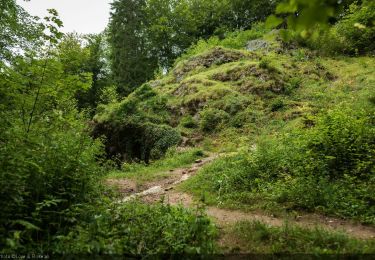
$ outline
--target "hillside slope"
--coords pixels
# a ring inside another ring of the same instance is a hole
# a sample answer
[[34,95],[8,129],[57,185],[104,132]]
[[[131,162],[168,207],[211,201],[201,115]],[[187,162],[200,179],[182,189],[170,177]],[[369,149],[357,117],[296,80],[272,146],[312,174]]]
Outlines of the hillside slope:
[[[322,111],[332,109],[340,105],[368,107],[373,106],[372,98],[374,94],[374,57],[323,57],[309,50],[292,46],[286,46],[278,40],[277,31],[266,34],[260,39],[252,40],[252,38],[259,37],[259,33],[251,33],[247,31],[221,41],[215,40],[199,43],[177,62],[175,66],[168,74],[148,83],[120,102],[101,108],[95,119],[99,126],[108,124],[123,127],[139,127],[143,124],[164,124],[175,128],[183,137],[185,145],[208,144],[212,142],[217,149],[234,150],[252,141],[263,132],[270,133],[289,126],[293,128],[306,119]],[[119,151],[120,154],[128,151]],[[115,132],[120,128],[114,128]]]
[[[95,134],[107,136],[107,153],[126,161],[121,170],[111,173],[109,182],[120,187],[128,195],[138,191],[142,196],[146,193],[156,200],[167,194],[186,201],[191,202],[190,194],[219,212],[231,215],[230,211],[221,211],[216,207],[253,212],[267,219],[266,215],[298,221],[312,215],[315,222],[331,226],[326,216],[336,217],[335,223],[346,223],[341,227],[353,225],[341,219],[359,222],[373,226],[375,222],[375,187],[374,168],[375,148],[374,107],[375,57],[323,56],[308,49],[285,44],[280,41],[277,31],[261,34],[255,30],[234,34],[222,41],[215,38],[200,42],[179,59],[169,73],[142,86],[122,101],[101,107],[95,118]],[[327,241],[319,240],[314,232],[295,227],[271,228],[257,222],[237,222],[231,227],[224,226],[224,234],[218,243],[225,247],[227,240],[238,239],[244,246],[246,252],[272,252],[273,239],[281,238],[285,232],[295,235],[298,241],[313,241],[326,245],[315,250],[340,250],[328,248]],[[208,153],[221,153],[220,157],[206,165],[190,178],[184,178],[185,171],[181,170],[183,182],[170,187],[178,192],[169,192],[168,186],[180,176],[178,168],[195,161],[199,153],[195,150],[189,151],[190,147],[197,147]],[[271,241],[269,246],[248,234],[268,233]],[[169,152],[167,158],[159,161],[171,146],[179,146],[180,152]],[[151,165],[128,164],[142,159]],[[253,214],[241,213],[245,219],[253,219]],[[372,252],[373,247],[365,247],[364,252]],[[332,237],[332,241],[338,241],[340,237]],[[309,217],[306,223],[313,225]],[[253,246],[259,242],[259,249]],[[306,248],[305,253],[313,248]]]

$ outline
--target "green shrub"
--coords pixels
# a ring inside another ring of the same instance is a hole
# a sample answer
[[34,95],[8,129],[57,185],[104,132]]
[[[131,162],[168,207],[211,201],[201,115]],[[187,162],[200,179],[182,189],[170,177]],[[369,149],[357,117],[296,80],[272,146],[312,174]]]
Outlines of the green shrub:
[[180,125],[181,125],[186,128],[194,128],[198,127],[198,124],[194,118],[190,115],[186,116],[184,116],[180,121]]
[[265,27],[264,23],[255,23],[257,24],[253,24],[251,29],[249,30],[241,31],[237,31],[229,33],[226,34],[225,39],[222,40],[221,43],[222,46],[228,48],[239,49],[243,49],[249,41],[260,38],[262,38],[268,31]]
[[262,59],[259,63],[259,68],[266,69],[268,68],[270,64],[269,65],[269,60],[265,59]]
[[272,64],[272,63],[269,59],[265,58],[262,58],[260,62],[259,63],[259,68],[264,69],[271,73],[275,72],[277,71],[277,67],[276,69]]
[[99,101],[100,104],[107,104],[117,102],[119,98],[118,99],[118,94],[116,91],[116,87],[112,85],[113,86],[108,86],[102,89],[100,94]]
[[[329,213],[359,219],[364,222],[375,223],[373,216],[375,209],[373,202],[375,198],[370,190],[374,188],[375,151],[374,132],[370,115],[364,111],[347,109],[340,107],[317,117],[312,128],[298,131],[283,136],[284,140],[276,141],[286,153],[276,160],[280,174],[279,182],[270,184],[271,193],[276,194],[277,200],[290,203],[290,206],[312,210],[319,209]],[[277,148],[269,147],[270,151]]]
[[261,194],[262,199],[282,203],[288,207],[293,208],[322,211],[330,214],[357,219],[367,223],[375,223],[375,197],[372,191],[375,187],[375,160],[375,149],[373,120],[370,112],[339,107],[334,110],[318,115],[309,128],[302,128],[276,136],[263,136],[257,142],[257,146],[235,156],[219,159],[203,169],[201,174],[190,180],[185,184],[194,190],[208,191],[222,200],[231,199],[240,199],[244,193],[251,194],[247,198]]
[[249,183],[245,181],[246,177],[244,177],[248,171],[249,164],[246,156],[242,154],[239,155],[221,158],[216,160],[209,165],[203,168],[199,175],[190,180],[185,185],[189,186],[189,190],[199,190],[204,187],[202,191],[208,191],[217,194],[219,197],[223,195],[234,191],[250,189]]
[[104,134],[107,138],[105,142],[106,146],[107,156],[113,159],[117,158],[121,161],[141,160],[147,163],[151,160],[156,159],[160,159],[170,147],[177,146],[181,140],[181,135],[177,130],[167,125],[161,124],[154,124],[146,121],[145,123],[132,123],[116,125],[113,126],[105,124],[96,124],[95,135],[99,136]]
[[310,48],[319,51],[320,53],[327,54],[332,54],[343,53],[343,51],[346,47],[345,38],[337,32],[337,28],[334,26],[329,29],[323,28],[324,29],[317,28],[316,31],[319,32],[319,36],[309,39],[299,39],[299,43],[302,45],[306,45]]
[[285,88],[285,94],[290,94],[295,90],[300,87],[302,81],[301,78],[297,77],[294,77],[290,79]]
[[284,109],[285,104],[283,100],[284,99],[278,98],[274,100],[273,100],[271,104],[271,111],[274,112],[282,109],[283,107]]
[[265,28],[264,23],[256,23],[258,24],[253,24],[252,29],[243,31],[240,30],[238,31],[226,33],[224,39],[220,39],[219,37],[213,36],[206,40],[200,40],[195,44],[192,45],[180,58],[176,60],[176,64],[177,63],[182,60],[187,59],[193,56],[204,52],[215,47],[221,47],[235,49],[244,49],[248,41],[260,38],[269,30]]
[[31,132],[26,138],[22,128],[15,127],[9,128],[0,135],[3,143],[0,147],[0,183],[1,187],[0,196],[0,247],[3,252],[24,252],[47,243],[58,232],[64,233],[77,221],[79,215],[75,208],[79,208],[81,204],[90,202],[99,192],[98,180],[102,173],[97,161],[102,152],[102,147],[99,141],[93,141],[89,136],[85,125],[75,120],[63,120],[58,117],[54,118],[50,115],[48,124],[45,122],[34,125],[39,132]]
[[[144,149],[147,154],[149,148],[150,150],[150,154],[151,158],[155,159],[159,159],[166,153],[168,149],[179,144],[182,138],[179,132],[175,129],[167,125],[159,125],[149,124],[146,128],[143,143],[144,141]],[[148,160],[145,161],[148,162]]]
[[306,50],[304,49],[298,49],[293,52],[293,60],[296,61],[301,62],[306,61],[310,58],[309,57]]
[[329,28],[323,27],[324,28],[317,27],[314,31],[319,32],[316,36],[309,39],[301,39],[296,37],[297,41],[319,51],[323,53],[334,54],[340,53],[349,54],[362,54],[374,52],[375,48],[375,4],[372,0],[362,1],[362,4],[352,3],[336,24]]
[[142,204],[138,202],[130,202],[125,204],[114,204],[96,209],[92,209],[91,218],[85,223],[77,226],[68,236],[60,237],[58,242],[55,246],[55,252],[66,254],[109,254],[143,256],[143,257],[155,254],[208,254],[214,252],[214,243],[215,231],[208,218],[204,215],[202,209],[194,213],[182,207],[174,207],[162,204],[150,205]]
[[345,47],[344,52],[351,53],[366,53],[375,51],[375,2],[370,0],[364,0],[361,6],[355,3],[351,5],[347,13],[335,26],[338,34],[344,37],[345,43]]
[[230,126],[237,128],[240,128],[246,125],[247,122],[248,124],[248,115],[245,111],[237,113],[234,117],[233,116],[230,120]]
[[374,169],[375,163],[373,159],[375,155],[375,144],[374,140],[375,132],[370,115],[363,111],[354,111],[342,108],[343,109],[330,111],[325,115],[317,118],[315,127],[305,133],[304,137],[307,142],[307,147],[309,155],[312,159],[322,161],[325,165],[323,171],[327,173],[329,177],[335,179],[343,177],[345,175],[354,176],[366,180],[374,173]]
[[148,85],[144,84],[128,96],[119,102],[106,105],[102,105],[100,109],[95,116],[94,120],[99,123],[108,123],[112,125],[140,124],[148,122],[157,123],[167,123],[169,116],[166,110],[166,99],[158,94],[157,92]]
[[94,136],[99,137],[104,135],[106,138],[105,144],[108,157],[113,158],[117,158],[123,161],[142,160],[147,163],[152,159],[157,159],[164,155],[168,148],[177,145],[180,141],[181,137],[179,132],[168,125],[170,116],[166,108],[166,99],[160,95],[153,89],[149,85],[145,84],[118,103],[112,103],[101,107],[94,119],[95,123]]
[[319,209],[331,214],[351,217],[369,223],[375,223],[373,216],[375,212],[374,202],[375,198],[371,191],[375,186],[374,170],[375,163],[373,159],[375,155],[374,128],[369,114],[364,111],[338,108],[316,118],[314,127],[284,137],[283,149],[291,151],[286,159],[286,164],[281,168],[284,175],[277,183],[272,185],[273,192],[278,201],[288,202],[289,206],[313,210]]
[[260,110],[252,106],[249,106],[243,111],[237,113],[237,114],[230,118],[230,124],[231,126],[239,128],[246,125],[247,124],[253,124],[260,123],[265,116],[264,112],[266,112],[264,110]]
[[207,132],[211,132],[215,130],[219,125],[229,119],[229,115],[225,111],[217,109],[209,108],[204,110],[200,112],[201,117],[200,126],[203,131]]
[[374,206],[372,205],[375,198],[372,192],[375,186],[375,182],[374,178],[366,182],[347,176],[339,180],[333,181],[326,177],[320,177],[309,175],[307,176],[301,176],[293,178],[288,178],[282,179],[277,183],[273,185],[272,195],[275,201],[286,204],[290,208],[304,209],[310,211],[318,210],[330,214],[345,218],[347,217],[359,220],[364,223],[375,224],[374,216],[375,212]]
[[234,115],[241,111],[243,111],[249,103],[249,99],[241,95],[237,95],[234,94],[230,95],[226,95],[222,98],[214,101],[211,105],[214,108],[225,111],[226,112],[230,115]]

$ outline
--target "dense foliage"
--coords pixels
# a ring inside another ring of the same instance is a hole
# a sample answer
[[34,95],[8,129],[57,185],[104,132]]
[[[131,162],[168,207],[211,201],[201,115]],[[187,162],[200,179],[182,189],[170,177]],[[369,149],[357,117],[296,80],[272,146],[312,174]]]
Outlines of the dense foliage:
[[[375,224],[375,191],[374,60],[370,55],[375,51],[375,2],[370,0],[357,1],[293,0],[277,1],[247,0],[117,0],[113,2],[110,23],[106,31],[97,35],[62,34],[59,29],[63,25],[53,8],[43,20],[31,16],[12,0],[1,0],[0,8],[0,253],[26,253],[129,254],[144,257],[157,254],[207,254],[215,252],[215,229],[201,207],[190,209],[158,203],[151,205],[135,201],[122,201],[116,190],[106,187],[112,178],[125,178],[130,184],[132,192],[148,181],[157,181],[173,174],[175,178],[190,179],[182,186],[186,190],[202,197],[202,201],[227,206],[286,211],[311,211]],[[302,246],[302,252],[373,252],[373,244],[321,231],[307,231],[301,228],[269,227],[259,223],[241,223],[237,228],[254,252],[292,251]],[[229,153],[198,171],[205,162],[203,148],[215,153]],[[195,162],[191,171],[182,168]],[[193,149],[185,146],[199,146]]]
[[1,88],[0,137],[1,146],[0,159],[1,206],[0,227],[1,231],[0,244],[3,251],[23,250],[34,243],[47,241],[58,232],[62,232],[76,221],[76,213],[74,209],[77,205],[90,201],[92,195],[97,191],[96,184],[101,171],[97,163],[97,157],[101,155],[101,145],[99,141],[95,141],[90,138],[88,129],[82,117],[75,108],[74,94],[77,90],[88,88],[91,82],[89,75],[80,75],[65,73],[64,68],[55,49],[59,34],[53,30],[60,25],[55,13],[51,10],[50,34],[44,35],[49,41],[38,46],[39,50],[32,48],[25,48],[23,56],[13,53],[7,64],[1,62],[2,71],[0,79]]
[[[1,41],[0,81],[0,184],[2,188],[0,194],[0,253],[46,253],[67,252],[69,247],[62,244],[62,239],[79,232],[86,233],[85,229],[98,222],[92,217],[100,200],[105,200],[101,181],[106,163],[103,159],[103,146],[100,139],[94,140],[91,136],[91,130],[86,113],[79,112],[79,109],[95,109],[99,103],[107,103],[114,100],[106,76],[106,69],[103,59],[102,36],[89,36],[83,39],[76,35],[62,36],[58,29],[62,25],[55,10],[50,10],[50,16],[41,24],[29,17],[14,1],[1,2],[1,11],[7,15],[1,17],[1,32],[4,36]],[[165,233],[177,222],[189,232],[182,234],[185,240],[175,245],[167,240],[163,243],[150,236],[151,246],[159,249],[163,252],[186,250],[202,250],[208,253],[212,248],[212,239],[211,228],[206,217],[195,215],[184,210],[161,206],[151,207],[137,203],[116,208],[116,214],[105,219],[122,214],[132,230],[142,230],[145,223],[143,217],[147,216],[155,221],[155,225],[166,224],[164,227],[160,226],[160,232]],[[180,135],[169,126],[147,124],[142,133],[147,136],[145,147],[153,147],[145,155],[159,156],[171,146],[179,141]],[[148,253],[152,251],[136,251],[144,233],[138,233],[139,237],[129,236],[129,243],[117,248],[119,252]],[[137,98],[145,98],[155,95],[147,88],[139,90]],[[129,209],[141,212],[137,222],[130,222]],[[71,251],[88,253],[86,244],[80,248],[76,245]],[[35,38],[29,38],[24,30],[33,30],[33,37],[43,40],[31,42]],[[154,226],[149,226],[151,235],[154,231]],[[101,210],[107,211],[106,205],[102,205]],[[111,228],[112,222],[108,221],[108,227]],[[155,100],[156,105],[161,103]]]
[[357,54],[370,53],[375,51],[375,10],[375,3],[372,1],[363,1],[362,5],[354,4],[350,5],[349,9],[345,15],[337,24],[333,30],[336,30],[337,34],[342,37],[340,44],[342,50],[346,53],[353,54]]
[[212,239],[215,235],[215,231],[208,219],[199,208],[196,212],[180,207],[173,207],[159,203],[155,205],[150,206],[136,202],[132,202],[122,205],[108,205],[92,209],[91,215],[86,222],[80,223],[67,237],[60,237],[57,245],[56,252],[63,253],[86,254],[109,254],[139,256],[180,254],[178,255],[191,254],[209,254],[214,252],[215,248]]
[[325,115],[320,115],[313,119],[309,119],[307,125],[311,126],[286,133],[274,138],[264,137],[258,140],[257,148],[253,151],[222,159],[215,162],[204,170],[191,185],[201,185],[206,182],[212,191],[219,196],[219,200],[231,199],[235,198],[245,203],[261,197],[284,204],[289,209],[321,210],[331,214],[355,218],[368,223],[374,223],[374,198],[371,192],[374,188],[374,171],[375,167],[373,159],[375,155],[374,130],[371,113],[356,110],[356,112],[346,109],[330,111]]
[[0,60],[10,60],[13,54],[12,51],[16,48],[24,49],[34,45],[33,42],[39,42],[40,31],[44,29],[44,25],[40,23],[39,24],[26,12],[19,6],[17,5],[15,0],[5,0],[0,2]]
[[106,145],[108,156],[117,157],[122,160],[129,161],[133,159],[143,160],[147,163],[152,159],[158,159],[171,147],[179,144],[181,137],[179,132],[168,125],[169,113],[165,110],[166,102],[165,98],[159,96],[150,86],[146,84],[136,90],[130,95],[118,103],[114,103],[107,106],[102,106],[101,109],[95,117],[96,125],[93,133],[98,137],[102,135],[107,137]]
[[[374,32],[375,24],[374,19],[375,13],[374,9],[375,5],[373,1],[369,0],[359,1],[330,1],[320,0],[307,2],[303,1],[286,1],[279,4],[276,9],[276,13],[280,15],[287,16],[286,22],[289,30],[282,30],[281,33],[284,39],[288,41],[296,41],[314,48],[319,51],[325,53],[335,53],[356,54],[373,53],[375,49],[374,42]],[[271,15],[267,21],[267,25],[273,27],[282,24],[285,19]]]
[[176,58],[180,56],[191,44],[202,38],[206,39],[214,35],[224,37],[225,33],[237,29],[249,29],[254,22],[263,20],[273,11],[276,1],[252,1],[204,0],[185,1],[165,0],[151,0],[133,1],[116,0],[112,5],[111,21],[109,27],[109,34],[112,53],[111,57],[113,74],[120,94],[124,96],[128,94],[143,83],[151,79],[158,70],[165,71],[169,69]]

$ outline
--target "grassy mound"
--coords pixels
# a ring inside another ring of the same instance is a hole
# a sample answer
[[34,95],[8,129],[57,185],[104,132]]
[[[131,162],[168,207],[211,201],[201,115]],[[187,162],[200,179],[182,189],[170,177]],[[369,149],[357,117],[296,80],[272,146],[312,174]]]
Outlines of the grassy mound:
[[[259,27],[253,30],[230,35],[224,41],[214,38],[197,44],[178,60],[174,68],[167,74],[143,87],[148,94],[136,99],[138,107],[146,108],[147,114],[139,112],[141,118],[151,122],[158,115],[162,115],[163,122],[182,136],[180,144],[192,146],[196,145],[208,150],[237,153],[237,155],[219,160],[204,170],[185,185],[185,189],[199,195],[203,191],[208,191],[209,200],[229,205],[306,210],[323,212],[374,224],[374,198],[371,192],[374,188],[374,129],[373,125],[375,72],[373,57],[322,56],[311,50],[284,44],[279,39],[277,32],[264,33]],[[114,115],[121,120],[113,120],[109,116],[107,122],[119,122],[123,126],[130,119],[122,108],[141,91],[136,91],[131,96],[107,109],[98,118]],[[268,48],[247,48],[253,39],[258,37],[258,41]]]

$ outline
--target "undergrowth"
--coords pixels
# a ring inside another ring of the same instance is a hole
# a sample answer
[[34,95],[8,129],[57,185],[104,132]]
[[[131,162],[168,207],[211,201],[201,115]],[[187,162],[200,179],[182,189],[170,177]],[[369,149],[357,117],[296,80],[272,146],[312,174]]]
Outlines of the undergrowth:
[[324,212],[342,217],[356,219],[366,223],[375,224],[375,199],[371,191],[374,187],[374,159],[375,154],[374,131],[371,112],[363,110],[352,110],[341,107],[306,120],[303,125],[290,131],[282,132],[275,136],[264,136],[259,138],[256,147],[252,147],[235,155],[219,159],[203,169],[200,173],[183,185],[184,190],[191,190],[197,195],[203,192],[208,192],[207,198],[209,202],[231,204],[235,201],[241,204],[250,205],[259,204],[268,205],[280,204],[286,209],[291,209]]
[[344,234],[336,232],[330,232],[320,228],[310,229],[289,225],[286,223],[281,227],[275,227],[269,226],[261,222],[255,221],[253,222],[238,222],[230,231],[232,235],[239,239],[246,249],[247,252],[254,253],[281,254],[311,254],[315,255],[338,254],[373,254],[375,251],[375,244],[373,240],[362,240],[351,238]]
[[106,205],[102,203],[93,207],[88,209],[87,220],[78,225],[66,236],[57,237],[54,247],[54,252],[63,254],[67,253],[72,254],[94,254],[129,255],[142,257],[154,255],[171,254],[207,254],[215,252],[214,237],[217,235],[215,229],[203,212],[203,209],[189,210],[179,206],[175,207],[161,203],[153,205],[148,205],[135,201],[123,204],[110,203]]

